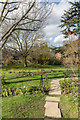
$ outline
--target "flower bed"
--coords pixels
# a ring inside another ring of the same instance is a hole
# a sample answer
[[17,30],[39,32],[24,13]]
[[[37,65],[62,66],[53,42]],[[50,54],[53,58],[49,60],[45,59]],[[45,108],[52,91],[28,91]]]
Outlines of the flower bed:
[[49,90],[49,88],[45,87],[44,86],[42,90],[39,86],[25,86],[23,87],[18,88],[16,87],[17,88],[13,87],[6,87],[2,88],[2,97],[6,97],[18,95],[25,94],[25,95],[30,94],[38,94],[42,92],[43,92],[47,93]]
[[60,84],[62,91],[63,94],[67,94],[72,93],[73,94],[77,94],[78,92],[77,80],[67,79],[63,80],[62,81],[61,79]]
[[[72,117],[72,112],[74,114],[73,118],[75,116],[77,116],[77,115],[80,110],[79,103],[78,105],[79,97],[79,92],[78,79],[73,78],[75,79],[70,79],[66,78],[68,79],[62,80],[61,79],[60,83],[62,94],[60,103],[60,107],[62,111],[63,117],[70,116]],[[73,107],[74,104],[74,109]]]

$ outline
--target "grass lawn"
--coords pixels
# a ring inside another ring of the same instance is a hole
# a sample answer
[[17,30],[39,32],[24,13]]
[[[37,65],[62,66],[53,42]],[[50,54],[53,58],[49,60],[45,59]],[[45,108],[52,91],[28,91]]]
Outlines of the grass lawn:
[[78,107],[78,101],[74,103],[73,100],[72,96],[68,95],[62,95],[61,98],[59,107],[61,108],[61,113],[62,111],[63,118],[78,118],[78,110],[77,105]]
[[79,90],[78,86],[79,88],[78,84],[79,82],[77,78],[73,78],[75,79],[65,79],[65,82],[64,80],[60,81],[60,82],[62,93],[60,99],[61,97],[59,106],[60,108],[64,119],[65,118],[78,118],[79,110],[80,112],[79,99]]
[[[23,76],[17,75],[20,73],[25,72],[23,73],[32,72],[41,72],[43,70],[47,73],[48,81],[51,81],[52,79],[63,78],[64,76],[64,71],[66,70],[65,66],[52,66],[45,68],[35,68],[27,67],[29,68],[20,67],[20,68],[16,66],[14,67],[15,66],[11,66],[7,67],[3,67],[2,73],[4,77],[6,84],[4,85],[8,86],[11,86],[12,85],[16,87],[20,87],[24,85],[26,86],[27,85],[39,85],[41,77],[40,75],[33,76],[29,76],[25,77],[27,76]],[[43,78],[45,78],[45,74],[44,73]],[[53,70],[53,72],[49,72],[52,70]],[[61,71],[61,72],[58,71],[62,70]]]
[[[46,96],[43,92],[42,94],[30,95],[19,95],[11,97],[3,97],[2,100],[2,117],[5,118],[44,118],[44,110],[45,98]],[[44,68],[42,67],[40,68],[39,66],[38,68],[32,67],[25,68],[22,66],[17,66],[19,65],[15,66],[13,65],[11,66],[3,67],[2,73],[3,77],[4,75],[5,83],[3,86],[3,88],[5,84],[5,86],[9,87],[8,86],[20,87],[25,86],[37,85],[38,86],[40,85],[40,81],[41,77],[40,75],[28,76],[21,76],[17,75],[20,73],[35,72],[41,72],[41,70],[44,70],[47,74],[47,75],[49,86],[52,79],[63,78],[64,76],[64,71],[66,71],[66,70],[65,66],[49,66]],[[43,76],[45,82],[45,73]],[[53,70],[53,72],[49,72],[52,70]],[[69,68],[68,68],[69,70],[71,69]]]
[[44,109],[45,99],[45,95],[43,94],[38,94],[36,95],[20,95],[12,97],[7,98],[3,98],[2,101],[2,114],[3,118],[44,118]]

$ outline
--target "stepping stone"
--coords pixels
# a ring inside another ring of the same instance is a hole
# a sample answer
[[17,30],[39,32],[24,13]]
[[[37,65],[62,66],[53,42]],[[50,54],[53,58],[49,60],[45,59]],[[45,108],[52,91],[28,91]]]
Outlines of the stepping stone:
[[45,116],[53,118],[61,118],[61,116],[60,109],[58,107],[56,110],[55,108],[52,112],[52,109],[50,109],[50,113],[48,109],[45,110]]
[[[50,93],[48,94],[52,96],[48,96],[46,98],[46,103],[44,107],[45,107],[45,116],[53,118],[61,118],[61,113],[59,108],[58,107],[58,102],[60,101],[60,97],[56,97],[56,95],[61,95],[61,90],[59,82],[61,80],[52,80],[51,84],[51,88],[49,92]],[[53,96],[55,97],[52,97]]]
[[52,85],[51,84],[51,89],[52,87],[55,88],[61,87],[58,85],[54,85],[56,86]]
[[46,102],[45,107],[45,116],[55,118],[61,118],[60,108],[59,110],[58,106],[58,103],[50,102]]
[[52,84],[51,87],[56,87],[56,85],[54,84]]
[[50,83],[53,84],[59,83],[59,81],[55,81],[57,80],[53,81]]
[[[58,103],[57,102],[54,103],[54,102],[47,102],[45,103],[45,106],[44,106],[45,108],[50,108],[51,107],[51,108],[53,107],[54,108],[55,107],[55,108],[58,108]],[[52,106],[52,107],[51,106]]]
[[59,87],[53,88],[55,87],[51,87],[50,91],[54,91],[52,92],[57,91],[61,91],[61,88]]
[[60,88],[56,88],[55,90],[55,88],[51,88],[50,91],[51,92],[57,92],[62,90]]
[[55,97],[47,96],[46,99],[46,101],[55,101],[59,102],[60,101],[60,97]]
[[60,86],[51,86],[51,88],[52,88],[55,89],[53,88],[58,89],[59,88],[60,90]]
[[51,85],[55,86],[59,85],[59,83],[51,83]]
[[61,91],[51,91],[50,90],[49,95],[61,95]]

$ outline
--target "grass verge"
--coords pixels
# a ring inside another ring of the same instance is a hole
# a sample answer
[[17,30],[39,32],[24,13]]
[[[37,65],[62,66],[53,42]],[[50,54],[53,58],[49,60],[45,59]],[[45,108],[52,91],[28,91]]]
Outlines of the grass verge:
[[73,97],[69,95],[61,95],[61,97],[59,107],[60,107],[63,118],[78,118],[78,103],[74,103],[73,101]]
[[35,95],[21,95],[12,97],[4,98],[3,97],[2,110],[2,114],[3,118],[44,118],[44,110],[45,98],[45,94],[39,94]]

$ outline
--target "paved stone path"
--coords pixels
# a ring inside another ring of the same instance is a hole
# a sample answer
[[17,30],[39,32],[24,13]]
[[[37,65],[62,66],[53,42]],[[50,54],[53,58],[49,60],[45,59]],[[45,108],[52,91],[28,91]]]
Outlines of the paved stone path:
[[45,116],[53,118],[61,118],[61,113],[59,108],[59,104],[60,100],[61,90],[60,86],[59,81],[63,79],[59,79],[57,80],[52,80],[51,84],[51,88],[49,92],[49,96],[46,97],[46,102],[44,108],[45,106]]

